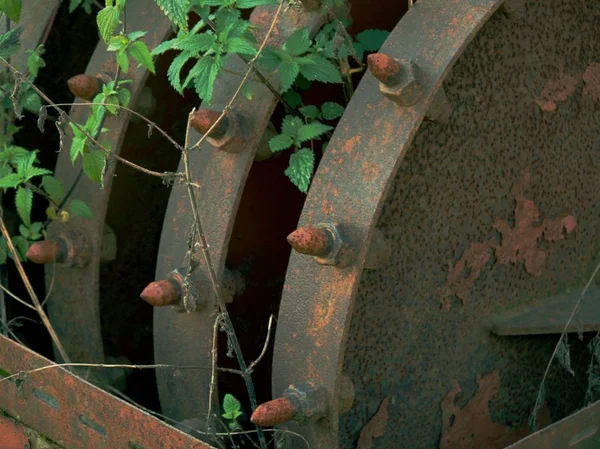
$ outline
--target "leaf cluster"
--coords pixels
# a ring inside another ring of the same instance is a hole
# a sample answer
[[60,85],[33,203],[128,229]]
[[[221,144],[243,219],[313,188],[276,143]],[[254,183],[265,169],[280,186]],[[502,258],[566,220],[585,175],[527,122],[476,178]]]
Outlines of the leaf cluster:
[[230,421],[229,426],[230,430],[236,430],[240,428],[240,426],[237,420],[243,414],[241,411],[241,405],[239,401],[231,394],[227,393],[224,397],[223,404],[223,409],[224,413],[220,416]]

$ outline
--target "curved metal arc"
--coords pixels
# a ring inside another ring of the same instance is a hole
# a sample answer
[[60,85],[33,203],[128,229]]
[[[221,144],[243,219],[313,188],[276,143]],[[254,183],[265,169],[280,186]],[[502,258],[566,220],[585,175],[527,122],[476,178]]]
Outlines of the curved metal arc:
[[[50,286],[53,276],[55,276],[51,299],[48,306],[51,318],[56,331],[72,361],[81,362],[104,362],[104,354],[100,323],[99,300],[99,273],[102,238],[105,230],[105,220],[112,183],[112,171],[107,174],[104,189],[84,176],[74,190],[73,197],[85,201],[93,211],[93,220],[71,220],[63,225],[54,222],[49,228],[49,238],[58,235],[61,231],[77,227],[86,235],[87,241],[92,243],[90,260],[84,268],[71,268],[60,266],[50,266],[46,271],[46,285]],[[146,29],[151,26],[152,32],[145,36],[144,41],[151,49],[171,33],[171,24],[152,0],[132,0],[127,3],[129,24],[134,29]],[[103,137],[102,141],[107,142],[117,155],[120,151],[129,121],[129,113],[124,113],[116,117],[108,116],[104,126],[110,130]],[[100,41],[86,69],[86,73],[94,76],[102,72],[111,74],[116,72],[117,66],[114,54],[105,50],[106,44]],[[55,172],[55,176],[65,185],[70,185],[77,175],[81,163],[74,167],[70,160],[69,152],[64,150],[59,155]],[[134,81],[126,86],[131,91],[131,104],[135,104],[141,92],[149,72],[141,67],[138,71],[133,67],[124,76]],[[69,116],[78,123],[84,123],[89,115],[89,110],[85,108],[73,107]],[[71,139],[66,139],[65,148],[69,147]]]
[[414,61],[421,69],[424,99],[413,107],[402,108],[382,96],[375,78],[368,74],[361,82],[334,134],[313,181],[300,221],[300,226],[331,222],[345,223],[353,230],[355,242],[361,243],[356,262],[345,269],[315,264],[312,258],[292,253],[283,294],[275,343],[273,375],[273,395],[278,396],[291,384],[307,380],[320,383],[329,392],[330,404],[327,418],[304,426],[291,424],[290,428],[306,437],[312,447],[330,448],[338,446],[338,402],[339,376],[344,356],[348,328],[368,246],[384,200],[404,155],[447,73],[473,37],[503,1],[499,0],[446,1],[433,0],[417,3],[395,28],[381,50],[392,57]]
[[[190,153],[190,164],[194,173],[194,183],[201,186],[198,196],[200,216],[211,256],[218,279],[222,279],[232,229],[245,183],[259,144],[278,101],[266,86],[256,81],[252,85],[252,101],[239,96],[232,109],[244,119],[241,125],[243,148],[239,153],[229,153],[213,147],[207,140],[201,148]],[[203,305],[193,314],[178,313],[170,308],[157,308],[154,313],[154,332],[155,358],[163,363],[211,366],[212,332],[215,319],[215,304],[213,291],[202,292]],[[186,185],[175,185],[172,190],[162,232],[157,265],[156,278],[163,279],[175,268],[182,266],[188,252],[189,237],[193,222]],[[183,372],[178,380],[164,373],[157,373],[160,400],[165,414],[176,419],[186,419],[207,409],[210,376],[208,371]],[[211,108],[218,109],[224,107],[232,99],[241,79],[232,73],[244,73],[248,66],[238,58],[228,60],[227,70],[216,83]],[[281,19],[272,38],[279,45],[298,28],[309,26],[315,33],[323,19],[319,13],[299,13],[291,9]],[[258,7],[252,12],[251,21],[264,33],[271,23],[275,7]],[[208,278],[208,270],[199,251],[194,251],[199,264],[197,268]],[[202,135],[192,130],[190,134],[190,143],[197,142]],[[178,170],[183,171],[182,162]]]

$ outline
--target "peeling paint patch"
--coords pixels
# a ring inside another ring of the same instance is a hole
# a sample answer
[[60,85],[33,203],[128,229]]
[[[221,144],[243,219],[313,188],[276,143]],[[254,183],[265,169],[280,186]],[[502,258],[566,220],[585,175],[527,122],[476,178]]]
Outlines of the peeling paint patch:
[[[510,427],[492,422],[489,403],[497,394],[501,383],[497,370],[487,374],[477,376],[478,390],[464,408],[457,406],[455,402],[457,395],[461,392],[460,383],[455,385],[441,402],[442,418],[442,433],[439,444],[439,449],[501,449],[520,440],[532,432],[525,423],[517,427]],[[539,422],[543,428],[550,423],[549,412],[545,406],[540,413]]]
[[547,81],[539,97],[535,98],[534,102],[539,105],[542,110],[550,112],[555,111],[557,107],[555,102],[561,102],[566,101],[568,97],[574,93],[576,86],[580,79],[580,75],[571,76],[563,73],[556,79]]
[[357,449],[370,449],[374,446],[372,441],[382,436],[385,432],[388,420],[388,408],[391,397],[387,396],[382,402],[377,412],[361,430],[357,445]]
[[584,95],[588,95],[592,97],[594,101],[600,101],[600,63],[596,63],[589,65],[583,74],[582,77],[585,83],[582,93]]

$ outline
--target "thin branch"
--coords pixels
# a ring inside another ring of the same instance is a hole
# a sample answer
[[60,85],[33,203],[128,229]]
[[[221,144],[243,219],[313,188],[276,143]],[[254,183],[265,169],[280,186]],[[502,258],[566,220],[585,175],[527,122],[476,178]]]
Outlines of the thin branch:
[[42,307],[32,286],[24,270],[16,250],[3,220],[3,214],[0,210],[0,229],[7,243],[9,250],[13,257],[16,266],[28,292],[35,308],[43,322],[63,360],[66,362],[70,361],[64,348],[53,328],[45,312]]
[[217,343],[218,345],[218,330],[222,320],[222,316],[218,315],[213,326],[213,337],[211,355],[211,366],[212,370],[211,374],[211,378],[209,386],[209,394],[208,407],[206,419],[207,428],[210,432],[211,426],[211,419],[213,399],[213,395],[216,388],[216,370],[218,358]]
[[20,303],[26,307],[31,309],[32,310],[36,311],[36,308],[32,305],[28,303],[14,294],[10,291],[4,286],[0,283],[0,289],[7,294]]
[[261,360],[264,356],[267,350],[270,341],[271,331],[274,316],[270,315],[268,326],[266,339],[261,352],[257,359],[254,360],[248,367],[245,374],[250,375],[255,367]]

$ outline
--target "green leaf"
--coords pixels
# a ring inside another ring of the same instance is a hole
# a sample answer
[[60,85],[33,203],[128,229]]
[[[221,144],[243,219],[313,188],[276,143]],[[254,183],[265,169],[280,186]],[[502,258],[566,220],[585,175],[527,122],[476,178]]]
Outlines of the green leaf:
[[260,55],[259,62],[260,64],[265,70],[270,71],[277,69],[282,61],[290,58],[286,53],[279,49],[266,46]]
[[176,45],[180,42],[179,38],[175,38],[177,39],[173,39],[162,42],[153,49],[151,53],[154,56],[159,55],[169,50],[176,48]]
[[230,53],[234,53],[252,56],[256,54],[257,50],[249,41],[243,38],[239,37],[232,37],[227,39],[224,45],[224,51]]
[[152,58],[151,54],[146,44],[141,41],[136,41],[131,44],[128,48],[130,54],[133,58],[135,60],[154,74],[155,72],[155,67]]
[[103,151],[99,150],[90,150],[83,153],[83,169],[85,173],[88,177],[92,181],[100,184],[102,180],[102,174],[104,166],[105,159],[105,155]]
[[342,83],[341,75],[337,67],[329,61],[324,58],[317,56],[312,56],[309,58],[303,58],[303,62],[301,66],[300,72],[306,79],[328,83]]
[[311,123],[303,125],[298,131],[297,138],[297,142],[301,143],[308,140],[314,139],[332,129],[333,127],[323,124],[317,121]]
[[83,0],[70,0],[69,7],[69,13],[73,13],[77,7],[81,4]]
[[[26,253],[30,246],[28,241],[22,237],[21,236],[17,236],[12,239],[13,243],[21,261],[25,261],[26,257]],[[9,254],[9,256],[12,260],[12,255]]]
[[29,229],[25,226],[22,224],[20,224],[19,227],[19,232],[24,238],[28,238],[29,234]]
[[379,50],[389,35],[389,31],[373,29],[369,29],[364,31],[363,31],[356,36],[356,39],[364,48],[367,51],[373,52]]
[[121,105],[125,107],[127,107],[129,103],[131,98],[131,94],[129,90],[125,88],[121,88],[118,93],[119,100]]
[[344,107],[334,102],[326,102],[321,105],[321,112],[323,119],[328,120],[332,120],[342,116],[344,112]]
[[129,68],[129,64],[128,57],[125,51],[123,50],[122,50],[118,52],[117,53],[116,59],[118,64],[123,72],[128,72]]
[[310,48],[311,42],[307,26],[294,32],[287,41],[283,44],[283,50],[294,56],[303,54]]
[[29,73],[35,77],[38,77],[39,69],[46,66],[46,63],[40,55],[41,49],[32,52],[29,56],[27,61],[27,65]]
[[167,71],[167,76],[169,81],[173,87],[178,93],[182,94],[183,88],[181,84],[181,78],[180,74],[182,69],[186,62],[194,56],[193,54],[184,51],[175,57],[172,62]]
[[356,55],[359,60],[362,60],[364,55],[365,50],[363,45],[357,42],[353,42],[353,48]]
[[58,179],[53,176],[44,176],[42,179],[42,187],[51,198],[56,201],[56,200],[61,201],[60,200],[64,194],[64,188],[62,184]]
[[128,39],[132,42],[137,40],[143,37],[148,33],[144,31],[134,31],[136,32],[132,32],[127,35]]
[[21,98],[20,103],[23,108],[31,113],[38,114],[40,109],[42,105],[42,101],[40,96],[33,90],[27,90]]
[[5,146],[2,152],[0,152],[0,162],[16,165],[21,159],[26,158],[30,155],[30,151],[24,148],[14,145]]
[[303,126],[303,122],[301,118],[294,116],[289,115],[284,118],[282,125],[282,134],[288,135],[295,140],[298,134],[298,130]]
[[173,45],[173,48],[190,52],[192,54],[196,55],[209,49],[216,43],[216,38],[214,34],[208,34],[204,33],[199,35],[189,35],[182,39],[176,39]]
[[4,237],[0,237],[0,265],[5,264],[8,256],[8,250],[6,241]]
[[78,156],[83,153],[84,148],[87,140],[86,136],[76,127],[71,123],[69,124],[73,132],[74,136],[72,140],[70,151],[70,157],[73,164]]
[[300,94],[299,93],[295,91],[289,90],[283,94],[283,97],[286,103],[293,109],[297,108],[301,103],[302,105],[302,98]]
[[288,168],[285,170],[285,174],[300,191],[304,193],[307,193],[310,183],[314,167],[314,155],[312,151],[306,148],[302,148],[291,155]]
[[210,104],[213,92],[214,84],[220,68],[214,57],[202,57],[196,64],[190,73],[194,72],[195,80],[195,90],[199,97]]
[[120,22],[119,18],[120,14],[119,8],[115,6],[107,6],[99,12],[96,19],[99,30],[101,35],[105,42],[108,42],[110,38],[113,34]]
[[4,188],[5,189],[10,188],[14,188],[20,184],[23,180],[22,176],[18,174],[14,173],[13,174],[9,174],[1,178],[0,179],[0,188]]
[[223,406],[225,413],[229,413],[232,414],[235,412],[239,412],[241,409],[241,405],[239,401],[232,395],[228,393],[227,393],[224,398],[223,402]]
[[292,61],[282,61],[279,67],[279,73],[280,75],[282,92],[289,90],[298,75],[300,70],[300,66],[296,62]]
[[290,136],[284,134],[280,134],[275,136],[269,140],[269,146],[272,152],[276,152],[284,150],[288,148],[293,145],[294,139]]
[[183,30],[187,31],[188,27],[187,23],[188,19],[187,15],[190,9],[190,4],[189,0],[155,0],[156,3],[171,22]]
[[26,226],[30,226],[30,215],[32,207],[33,196],[33,192],[29,189],[24,187],[18,187],[15,198],[15,204],[18,214]]
[[31,167],[27,172],[25,176],[25,181],[27,181],[36,176],[41,176],[51,174],[53,173],[49,170],[43,168],[35,167]]
[[14,22],[19,22],[21,13],[22,5],[21,0],[0,0],[0,11],[4,11],[9,18]]
[[105,98],[105,106],[108,111],[113,115],[116,115],[118,108],[115,106],[119,105],[119,97],[116,95],[111,95]]
[[276,0],[237,0],[236,4],[238,8],[243,9],[252,8],[261,5],[267,5],[276,4]]
[[18,27],[0,35],[0,57],[6,58],[10,56],[16,52],[19,48],[19,40],[22,29],[21,27]]
[[308,120],[313,120],[317,118],[319,112],[317,107],[313,105],[309,105],[299,109],[299,110],[305,118],[310,119]]
[[72,200],[70,204],[69,209],[70,213],[76,216],[87,218],[92,218],[93,215],[91,210],[88,205],[84,202],[80,200]]

